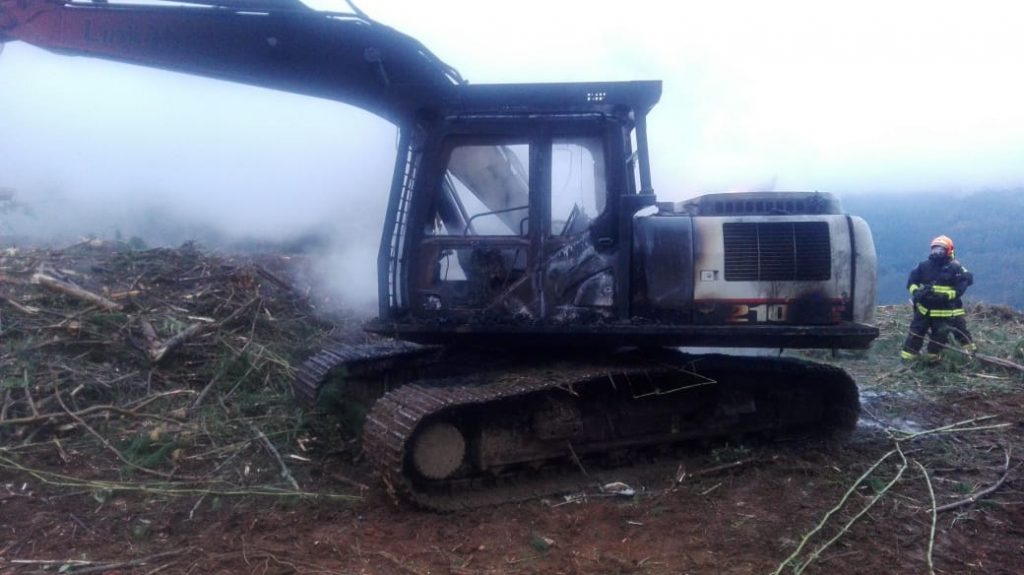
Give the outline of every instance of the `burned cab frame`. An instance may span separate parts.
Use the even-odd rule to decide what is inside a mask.
[[[553,326],[581,316],[615,318],[628,309],[628,281],[628,231],[623,225],[641,205],[621,198],[637,198],[645,187],[635,176],[649,162],[638,125],[660,96],[660,82],[624,83],[461,86],[460,97],[442,103],[440,109],[426,114],[407,133],[405,169],[398,171],[392,193],[394,222],[388,220],[381,250],[381,317],[393,321],[440,319],[469,325],[485,319],[490,323],[522,321]]]
[[[423,224],[410,226],[411,259],[407,281],[410,314],[422,318],[447,318],[469,322],[484,315],[493,319],[524,320],[559,323],[586,313],[605,318],[614,318],[616,256],[620,243],[615,222],[620,215],[613,199],[634,189],[620,164],[610,164],[605,158],[629,154],[620,124],[597,115],[546,121],[527,121],[514,124],[460,119],[436,135],[434,153],[424,161],[424,178],[410,208],[412,220]]]

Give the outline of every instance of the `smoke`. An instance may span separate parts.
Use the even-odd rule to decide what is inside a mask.
[[[417,38],[474,83],[663,79],[664,95],[648,121],[655,190],[665,200],[681,200],[701,193],[772,186],[778,189],[893,194],[934,189],[961,192],[1024,185],[1024,77],[1013,73],[1024,39],[1015,28],[1024,8],[944,2],[861,2],[839,5],[809,1],[689,3],[670,6],[649,0],[631,3],[522,1],[495,18],[490,4],[448,0],[416,4],[364,0],[358,5],[371,16]],[[375,301],[375,258],[394,158],[396,129],[384,121],[342,104],[122,64],[51,54],[21,43],[9,43],[0,56],[0,188],[15,189],[17,209],[0,210],[0,237],[75,238],[85,235],[130,238],[166,245],[193,239],[222,245],[288,245],[322,253],[327,283],[344,292],[340,297],[367,305]],[[340,0],[319,0],[336,10],[347,10]]]
[[[374,308],[376,301],[376,255],[393,166],[397,134],[396,127],[362,111],[334,102],[91,59],[60,57],[17,43],[9,45],[0,59],[0,99],[7,103],[0,115],[0,185],[9,197],[0,204],[0,241],[64,244],[86,237],[131,240],[146,246],[173,246],[190,240],[212,249],[220,247],[304,251],[323,257],[323,282],[346,307]]]

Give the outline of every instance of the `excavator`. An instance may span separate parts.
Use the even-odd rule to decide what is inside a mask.
[[[0,42],[23,41],[61,54],[89,56],[194,74],[333,100],[364,109],[398,126],[399,139],[377,262],[379,314],[365,325],[374,343],[330,342],[297,368],[293,387],[296,398],[312,407],[332,403],[360,411],[363,452],[390,492],[429,509],[446,510],[532,498],[562,489],[590,465],[618,462],[683,443],[749,435],[777,437],[846,433],[856,425],[859,409],[857,385],[846,372],[829,364],[783,355],[782,349],[865,349],[879,333],[872,323],[875,304],[875,250],[868,223],[843,211],[835,195],[816,192],[754,192],[709,194],[680,202],[660,202],[653,191],[647,117],[661,96],[661,81],[512,84],[471,84],[416,40],[370,18],[353,6],[350,13],[317,11],[294,0],[150,0],[144,4],[72,0],[0,0]],[[694,348],[761,348],[766,354],[697,352]]]

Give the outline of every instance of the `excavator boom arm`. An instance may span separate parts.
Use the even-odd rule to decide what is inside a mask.
[[[414,39],[359,14],[341,14],[315,11],[293,0],[232,0],[197,4],[161,3],[138,5],[50,0],[0,0],[0,42],[19,40],[59,53],[98,57],[205,76],[345,102],[402,125],[425,98],[435,98],[462,82],[457,73]]]

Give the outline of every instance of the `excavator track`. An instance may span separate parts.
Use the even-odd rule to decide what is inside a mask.
[[[466,375],[425,379],[396,388],[375,403],[363,427],[363,450],[391,492],[430,510],[450,511],[533,499],[595,486],[596,480],[582,472],[584,459],[612,452],[620,453],[689,440],[739,436],[746,433],[836,433],[853,429],[859,409],[856,385],[842,369],[795,359],[661,353],[650,357],[631,357],[624,360],[535,362],[533,366],[483,370]],[[563,414],[574,411],[570,402],[589,403],[592,416],[606,409],[613,414],[625,401],[639,407],[627,408],[616,422],[609,414],[607,428],[620,428],[612,433],[593,424],[601,417],[576,420]],[[646,410],[651,410],[648,419],[666,424],[632,435],[621,430],[633,426],[632,418],[645,419]],[[677,408],[694,416],[690,426],[664,410]],[[739,396],[728,405],[721,399],[727,396]],[[590,427],[590,437],[582,428]]]
[[[407,498],[425,508],[441,511],[451,511],[521,501],[581,487],[586,483],[585,478],[563,475],[534,477],[524,481],[517,481],[518,477],[493,477],[465,479],[428,489],[419,487],[405,471],[410,440],[422,422],[447,409],[477,407],[512,397],[571,385],[583,374],[547,371],[543,380],[540,373],[506,373],[487,383],[480,381],[495,374],[473,378],[461,378],[457,381],[436,380],[406,385],[388,394],[376,403],[363,428],[363,448],[368,458],[376,464],[377,470],[385,484],[394,495]],[[604,375],[608,371],[595,369],[592,375]]]
[[[353,344],[340,340],[333,340],[324,345],[322,349],[302,363],[297,369],[292,386],[295,397],[299,402],[308,407],[314,406],[319,398],[322,387],[332,375],[343,372],[345,376],[353,378],[379,377],[384,378],[390,373],[431,363],[433,357],[437,352],[437,348],[398,340],[385,340],[377,343],[361,344]]]

